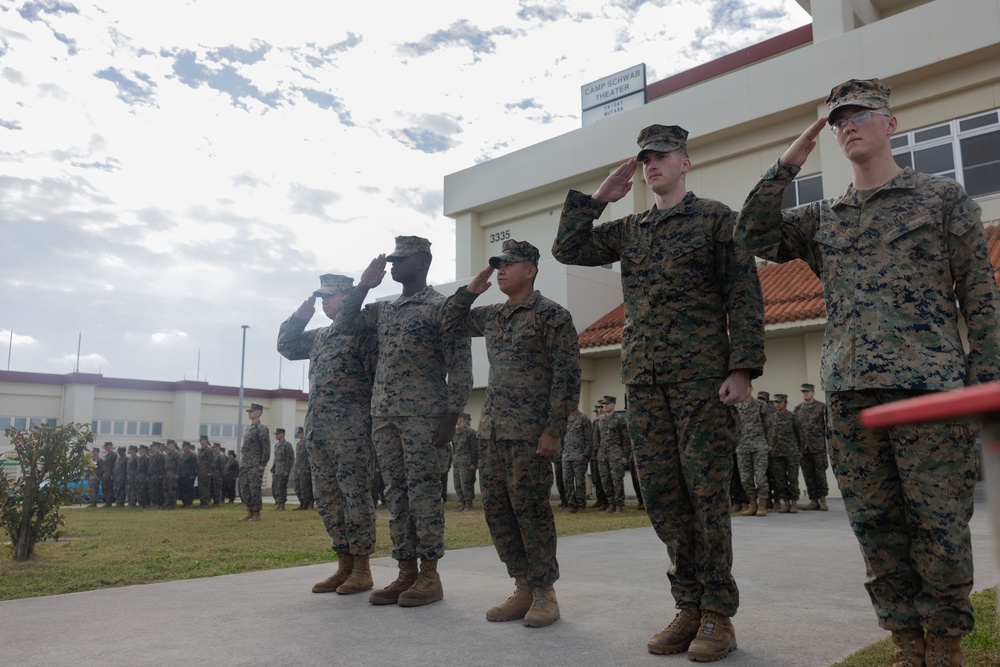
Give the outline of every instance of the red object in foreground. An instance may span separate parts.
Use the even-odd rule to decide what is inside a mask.
[[[862,425],[868,428],[882,428],[902,424],[983,417],[1000,418],[1000,381],[963,388],[946,392],[942,392],[882,405],[864,410],[861,415]]]

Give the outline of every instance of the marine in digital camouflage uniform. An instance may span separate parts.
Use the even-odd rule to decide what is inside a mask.
[[[294,480],[296,496],[299,502],[297,510],[302,511],[310,509],[314,501],[314,496],[311,466],[303,427],[299,427],[297,431],[297,440],[295,448],[295,462],[292,473]]]
[[[149,465],[150,461],[149,454],[149,446],[143,444],[139,446],[139,452],[137,464],[137,471],[136,484],[138,488],[138,502],[140,507],[145,508],[150,505],[149,484],[148,480],[149,476]]]
[[[430,240],[414,236],[397,236],[393,253],[376,257],[364,271],[357,287],[346,295],[334,323],[335,330],[347,334],[377,336],[378,356],[371,408],[373,440],[386,490],[393,547],[392,556],[400,563],[400,576],[386,588],[374,591],[368,600],[374,604],[398,603],[404,606],[420,606],[442,599],[443,593],[437,569],[438,560],[444,555],[444,512],[441,494],[441,475],[447,464],[447,446],[453,436],[457,420],[467,402],[472,383],[470,338],[442,331],[440,317],[445,298],[425,282],[431,262]],[[360,309],[368,291],[382,283],[387,262],[391,263],[392,278],[403,286],[402,295],[393,301],[379,301]],[[420,572],[415,573],[416,559],[420,558]]]
[[[820,375],[828,402],[831,458],[851,524],[863,552],[867,570],[866,585],[881,627],[891,630],[899,663],[960,664],[960,637],[972,631],[975,622],[968,598],[974,579],[969,527],[979,463],[970,428],[964,423],[934,423],[865,431],[859,422],[862,409],[910,397],[1000,379],[1000,302],[977,203],[952,179],[919,173],[895,163],[890,141],[898,123],[888,106],[889,87],[876,79],[847,81],[833,88],[827,100],[830,116],[816,120],[763,175],[745,202],[735,238],[755,255],[778,262],[802,258],[823,282],[827,318]],[[781,194],[799,171],[828,121],[852,169],[852,182],[842,195],[782,212]],[[959,310],[967,325],[969,352],[965,352],[959,329]]]
[[[127,448],[124,446],[118,446],[117,457],[115,467],[114,484],[116,491],[116,503],[118,507],[122,507],[126,506],[128,489],[127,485],[128,481],[128,465]]]
[[[127,466],[127,473],[126,473],[128,489],[127,494],[128,503],[130,507],[135,507],[139,505],[139,493],[138,465],[139,461],[138,450],[138,446],[132,445],[128,447]]]
[[[253,402],[246,411],[251,421],[244,431],[240,455],[238,480],[240,497],[247,510],[247,514],[242,521],[259,521],[262,508],[262,477],[271,453],[270,433],[267,426],[259,421],[264,407]]]
[[[216,454],[211,445],[207,435],[201,435],[199,441],[199,447],[197,451],[197,474],[199,494],[199,508],[208,508],[212,503],[216,469]]]
[[[799,484],[798,484],[801,443],[793,414],[787,410],[788,399],[786,394],[776,393],[774,399],[776,410],[771,416],[772,426],[772,449],[769,455],[770,484],[774,484],[773,493],[776,503],[781,502],[779,513],[798,513]]]
[[[740,419],[740,435],[736,450],[741,482],[749,501],[749,507],[744,510],[743,515],[766,516],[769,487],[767,475],[768,463],[768,454],[771,449],[772,433],[771,412],[767,405],[761,400],[748,395],[745,402],[736,406]]]
[[[599,433],[595,425],[597,421],[603,413],[603,408],[604,402],[602,397],[595,406],[593,413],[594,417],[592,423],[591,435],[592,439],[592,457],[589,464],[591,479],[594,491],[595,501],[591,508],[595,510],[606,510],[609,506],[607,495],[604,490],[600,474],[600,468],[598,459],[600,446],[599,437]]]
[[[178,482],[178,487],[179,497],[182,502],[183,507],[187,508],[193,506],[194,494],[194,485],[198,475],[198,460],[191,442],[187,441],[182,441],[182,451],[180,455],[180,472]]]
[[[224,449],[222,448],[221,443],[213,442],[212,447],[215,457],[215,468],[212,480],[212,497],[214,505],[222,505],[228,496],[224,496],[224,489],[225,485],[228,461],[229,461]]]
[[[166,445],[166,452],[164,458],[164,467],[163,488],[164,508],[170,510],[175,509],[179,494],[179,484],[181,469],[181,456],[176,447],[176,442],[173,440],[167,440]]]
[[[284,511],[287,498],[287,489],[291,472],[294,465],[294,448],[285,438],[285,429],[279,428],[275,430],[275,441],[271,469],[272,477],[272,495],[275,501],[277,511]]]
[[[478,467],[478,432],[471,427],[471,415],[464,412],[458,423],[455,434],[452,440],[453,450],[454,484],[460,505],[462,510],[471,510],[475,496],[475,487],[476,471]]]
[[[562,456],[563,474],[567,488],[567,497],[570,513],[577,513],[586,509],[586,470],[592,455],[593,441],[593,427],[589,419],[579,409],[574,409],[567,420],[567,429],[562,441]]]
[[[150,502],[153,507],[160,508],[164,507],[164,499],[163,486],[165,471],[165,454],[161,449],[166,446],[162,443],[155,441],[151,444],[149,468],[149,473],[147,479],[147,487],[150,498]]]
[[[599,451],[598,455],[601,478],[608,500],[609,506],[606,511],[610,513],[624,511],[625,495],[624,485],[625,465],[631,454],[631,447],[625,418],[615,412],[616,406],[616,397],[605,395],[604,414],[595,422],[594,427],[598,434]]]
[[[729,491],[736,426],[730,406],[743,400],[751,378],[761,374],[763,365],[763,301],[753,259],[731,241],[736,214],[720,202],[704,199],[686,191],[685,176],[691,165],[686,148],[687,131],[677,126],[653,125],[639,133],[639,155],[618,167],[591,196],[571,190],[564,204],[552,254],[562,263],[595,266],[621,261],[625,316],[622,338],[622,381],[627,387],[627,419],[648,516],[670,555],[670,588],[680,612],[669,628],[650,639],[647,648],[653,653],[677,653],[687,649],[689,658],[712,660],[723,658],[736,646],[730,618],[738,611],[738,589],[733,578]],[[621,200],[630,190],[639,164],[656,203],[650,210],[594,226],[609,202]]]
[[[235,502],[236,490],[236,484],[239,477],[240,469],[240,463],[236,458],[234,450],[230,450],[225,454],[226,460],[222,485],[223,501],[227,500],[231,504]]]
[[[800,437],[802,446],[801,470],[806,484],[807,494],[811,502],[805,509],[827,511],[826,497],[829,493],[826,471],[828,467],[826,432],[827,411],[824,403],[814,400],[815,385],[805,382],[801,387],[803,402],[796,406],[793,413]]]
[[[553,482],[552,462],[558,454],[560,438],[565,434],[568,416],[578,404],[580,391],[580,369],[578,335],[568,310],[534,290],[539,252],[532,244],[522,241],[506,240],[501,254],[490,258],[489,265],[448,299],[445,309],[445,328],[485,339],[490,371],[480,423],[480,479],[485,517],[498,555],[515,581],[515,593],[510,599],[487,612],[487,620],[504,621],[523,618],[527,627],[544,627],[559,619],[560,613],[552,584],[559,578],[554,517],[549,499]],[[503,303],[471,308],[476,298],[488,289],[494,269],[499,289],[509,298]]]
[[[114,450],[112,442],[104,442],[104,464],[101,471],[102,476],[101,481],[104,500],[104,507],[111,507],[115,501],[115,472],[117,460],[117,454]]]
[[[304,330],[315,311],[314,302],[319,297],[325,315],[333,321],[346,295],[353,290],[353,279],[342,275],[326,274],[320,277],[320,286],[280,327],[277,350],[288,359],[309,359],[310,388],[304,435],[317,507],[338,558],[338,568],[334,574],[313,586],[313,592],[358,593],[373,587],[368,559],[375,547],[375,512],[370,493],[370,486],[375,463],[370,442],[372,384],[377,357],[376,338],[371,335],[339,334],[332,324],[322,328]]]
[[[100,456],[101,450],[97,447],[93,447],[91,454],[91,458],[88,469],[88,485],[89,505],[92,507],[97,507],[104,463]]]

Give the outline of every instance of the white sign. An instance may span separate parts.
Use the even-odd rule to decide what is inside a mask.
[[[606,105],[620,99],[642,93],[645,104],[646,74],[645,64],[640,64],[587,84],[581,87],[581,108],[583,112]]]
[[[646,104],[645,89],[629,96],[617,99],[611,102],[583,111],[582,116],[582,126],[586,126],[622,112],[638,108]]]

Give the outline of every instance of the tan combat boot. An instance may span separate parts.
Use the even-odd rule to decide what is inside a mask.
[[[780,508],[777,513],[790,513],[791,509],[791,503],[787,500],[780,500]]]
[[[758,500],[757,507],[756,516],[761,517],[767,517],[767,501],[763,498]]]
[[[374,605],[381,605],[396,604],[401,593],[410,588],[418,578],[417,559],[411,560],[406,560],[398,561],[399,574],[396,579],[386,587],[372,592],[369,597],[369,602]]]
[[[817,511],[821,508],[817,499],[811,499],[809,504],[805,508],[805,510],[812,511]]]
[[[731,514],[736,514],[742,511],[743,508],[741,504],[737,503],[733,503],[731,507]]]
[[[325,593],[336,592],[338,587],[344,583],[350,576],[354,565],[354,555],[347,552],[337,552],[338,560],[338,568],[334,573],[325,579],[313,585],[312,590],[313,593]]]
[[[822,511],[828,511],[828,508],[825,497],[821,497],[818,501],[819,510]]]
[[[257,522],[261,521],[261,513],[258,509],[258,511],[253,511],[251,517],[247,520],[250,522]]]
[[[710,662],[721,660],[737,647],[735,632],[730,618],[714,612],[706,612],[702,614],[700,627],[695,637],[691,642],[687,653],[689,660],[701,662]],[[766,512],[766,505],[762,503],[762,507]]]
[[[895,649],[892,667],[925,667],[924,657],[925,651],[924,631],[920,628],[892,631],[891,639]]]
[[[443,589],[437,569],[437,559],[423,559],[420,563],[420,571],[412,586],[400,594],[398,598],[398,605],[404,607],[412,607],[423,606],[443,599]]]
[[[524,618],[533,603],[533,589],[524,578],[515,578],[515,590],[514,594],[501,603],[489,609],[486,613],[487,620],[494,622],[505,622]]]
[[[741,516],[753,516],[757,514],[758,509],[757,500],[752,500],[745,506],[743,511],[741,512]]]
[[[247,514],[239,521],[250,521],[253,517],[253,513],[251,510],[247,510]]]
[[[964,658],[961,646],[961,637],[941,635],[928,632],[926,637],[924,663],[925,667],[962,667],[964,663]]]
[[[797,503],[797,499],[792,499],[794,500],[789,501],[789,513],[795,514],[799,512],[799,509]]]
[[[282,502],[281,503],[277,503],[276,511],[285,511],[285,504],[286,503]]]
[[[650,653],[661,655],[674,654],[686,651],[699,630],[701,618],[701,611],[696,607],[682,607],[672,622],[662,631],[652,636],[647,644],[647,648]]]
[[[524,617],[523,624],[527,627],[547,627],[560,618],[560,611],[552,585],[545,587],[535,587],[533,591],[533,599],[530,607]]]
[[[351,570],[350,575],[340,586],[336,588],[336,592],[341,595],[350,595],[366,591],[373,588],[373,582],[370,569],[369,559],[369,555],[355,555],[353,558],[353,566]]]

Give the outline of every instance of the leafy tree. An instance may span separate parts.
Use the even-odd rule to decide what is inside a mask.
[[[88,445],[95,440],[87,425],[70,423],[60,426],[33,425],[27,430],[8,428],[4,433],[15,449],[6,456],[20,463],[20,476],[13,480],[0,473],[0,522],[10,537],[12,556],[15,561],[26,561],[32,557],[35,543],[48,538],[58,539],[64,522],[59,513],[60,506],[76,502],[78,491],[69,487],[70,482],[80,477],[90,464]]]

